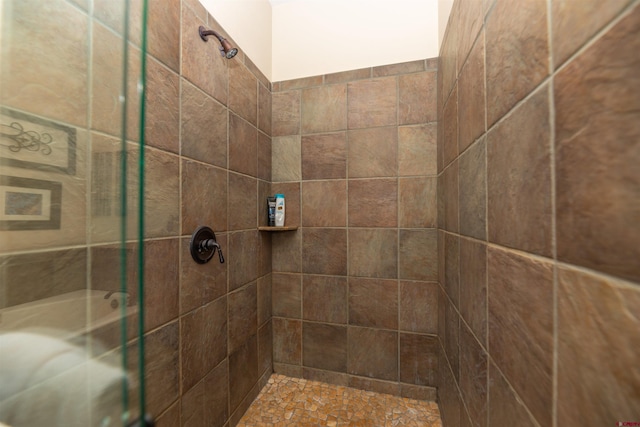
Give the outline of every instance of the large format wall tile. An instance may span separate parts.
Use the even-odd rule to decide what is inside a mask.
[[[229,194],[228,201],[228,207],[229,219],[228,226],[229,230],[251,229],[256,227],[257,193],[257,181],[253,178],[231,172],[228,174],[228,190]]]
[[[283,137],[276,137],[272,139],[272,178],[274,182],[301,181],[301,141],[300,136],[285,136]]]
[[[346,230],[342,229],[310,228],[305,228],[302,232],[302,273],[313,274],[338,275],[346,275],[347,271],[347,235]]]
[[[148,51],[149,53],[175,71],[179,71],[180,61],[180,25],[181,9],[179,0],[151,0],[148,5],[148,24],[147,28],[148,44]],[[135,22],[142,22],[137,20],[133,23],[135,28]],[[134,33],[132,37],[137,38]],[[136,30],[132,29],[132,33]]]
[[[405,331],[434,334],[437,334],[438,312],[438,287],[437,283],[401,280],[399,294],[399,329]]]
[[[146,143],[157,148],[175,153],[179,153],[180,131],[180,80],[179,76],[151,57],[147,55],[146,100],[145,137]]]
[[[229,169],[253,176],[257,176],[257,139],[258,133],[255,127],[238,116],[230,112],[229,117],[228,162]]]
[[[490,241],[511,247],[549,256],[551,255],[551,190],[550,133],[548,88],[544,86],[489,133],[487,139],[488,224]]]
[[[437,175],[437,123],[429,123],[429,124],[410,126],[400,126],[398,129],[398,171],[400,176],[429,175]]]
[[[487,426],[487,394],[488,356],[485,351],[465,324],[461,322],[460,329],[460,380],[459,382],[461,394],[466,403],[469,414],[474,426]]]
[[[397,125],[397,103],[396,78],[383,78],[349,83],[348,86],[348,123],[349,129],[393,125]]]
[[[302,318],[302,305],[301,301],[302,295],[302,278],[300,274],[272,273],[272,313],[274,316],[291,318]]]
[[[533,420],[522,401],[515,393],[511,387],[493,363],[491,361],[489,371],[489,404],[488,426],[495,426],[508,425],[515,423],[519,426],[531,427],[538,426],[537,422]]]
[[[588,425],[606,424],[613,420],[640,420],[640,409],[637,404],[640,399],[640,356],[637,350],[640,345],[640,319],[636,310],[640,303],[640,292],[635,285],[568,268],[560,268],[558,275],[558,422],[566,424],[572,422]]]
[[[398,380],[398,336],[397,332],[374,329],[355,327],[351,326],[348,330],[348,343],[349,349],[348,372],[352,374],[381,379],[396,381]]]
[[[358,278],[349,278],[349,323],[352,325],[392,329],[398,329],[398,284],[396,280],[389,280]]]
[[[348,132],[348,157],[349,161],[348,168],[348,172],[349,178],[388,177],[397,176],[397,170],[398,132],[396,127],[385,127],[381,128],[377,128],[354,130]]]
[[[640,41],[637,35],[640,30],[640,8],[636,8],[586,51],[558,73],[555,82],[556,127],[557,209],[558,257],[562,260],[640,282],[640,229],[637,222],[640,217],[640,175],[637,170],[640,158],[640,99],[637,95],[640,88],[640,62],[636,54],[640,46]]]
[[[212,228],[215,232],[227,230],[227,171],[183,159],[182,172],[182,199],[181,203],[182,213],[182,234],[191,235],[198,226],[206,225]],[[207,187],[201,184],[207,182]]]
[[[257,126],[258,86],[256,77],[242,64],[237,61],[229,61],[229,108],[243,118],[255,126]]]
[[[485,138],[474,144],[470,149],[460,156],[459,167],[459,226],[460,234],[471,236],[482,240],[486,239],[486,210],[487,204],[486,193],[486,167]]]
[[[347,174],[347,150],[346,133],[341,132],[337,133],[333,133],[314,135],[306,135],[302,137],[301,145],[302,177],[303,180],[323,179],[337,179],[346,178]]]
[[[487,247],[485,244],[465,238],[461,238],[459,244],[460,270],[459,274],[460,286],[460,313],[480,342],[486,349],[487,331],[487,296],[486,271]]]
[[[434,386],[437,384],[438,352],[439,345],[437,337],[414,334],[400,333],[400,339],[399,343],[400,347],[400,382],[425,386]]]
[[[438,180],[434,177],[417,177],[415,178],[400,178],[398,182],[399,189],[398,200],[398,226],[405,228],[434,228],[437,224],[437,192],[436,185]]]
[[[321,276],[303,275],[303,300],[302,304],[303,315],[303,319],[322,322],[347,324],[348,312],[347,278],[335,276],[331,277],[325,276]]]
[[[489,322],[489,346],[492,358],[497,364],[541,425],[551,425],[551,413],[548,409],[552,403],[553,329],[553,276],[551,263],[518,255],[502,250],[490,248],[488,252]]]
[[[410,230],[400,229],[399,234],[399,278],[413,280],[433,281],[437,280],[437,234],[436,229],[426,229]]]
[[[300,106],[301,104],[299,91],[291,91],[287,92],[277,92],[272,95],[272,137],[292,135],[300,133],[300,123],[301,119]]]
[[[342,227],[346,226],[347,209],[347,183],[344,179],[337,181],[304,181],[302,184],[302,225],[306,227]]]
[[[462,152],[478,138],[485,131],[485,87],[484,68],[485,64],[484,39],[483,34],[480,34],[470,54],[465,66],[463,67],[459,78],[458,107],[458,111],[459,137],[458,142],[459,152]],[[480,3],[476,0],[470,0],[466,3]]]
[[[348,191],[348,225],[351,227],[393,227],[397,226],[397,179],[368,179],[366,180],[350,180]]]
[[[303,90],[301,97],[301,130],[302,134],[344,130],[347,126],[347,92],[346,85],[327,85]]]
[[[290,320],[278,318],[272,319],[273,331],[273,354],[274,362],[277,362],[297,365],[301,364],[302,354],[302,322],[298,320]]]
[[[534,89],[549,73],[547,5],[546,0],[529,0],[522,2],[515,2],[507,0],[498,0],[487,18],[486,32],[487,123],[489,127],[502,117],[519,101]]]
[[[181,136],[181,154],[199,161],[226,168],[227,158],[227,111],[225,107],[187,81],[183,80],[180,100],[181,112],[181,124],[180,128]]]
[[[397,278],[397,254],[398,240],[397,231],[392,229],[350,229],[348,233],[349,269],[349,275],[354,276],[386,278]]]
[[[303,362],[305,366],[333,371],[346,372],[347,368],[347,326],[342,326],[312,323],[305,322],[303,326]]]
[[[436,71],[402,75],[398,78],[399,98],[399,124],[415,124],[436,121],[436,104],[437,100],[436,95]]]

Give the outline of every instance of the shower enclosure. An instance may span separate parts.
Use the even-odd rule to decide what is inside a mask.
[[[144,425],[139,416],[144,413],[143,340],[139,339],[143,326],[142,212],[144,140],[143,136],[146,0],[0,0],[0,426],[119,426]]]

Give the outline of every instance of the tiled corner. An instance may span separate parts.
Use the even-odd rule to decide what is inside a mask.
[[[437,88],[436,71],[402,75],[398,77],[399,103],[399,125],[433,122],[437,120],[436,107],[437,100],[436,95]]]
[[[438,310],[438,283],[401,280],[399,284],[399,329],[403,331],[415,332],[420,333],[437,334]]]
[[[398,171],[400,176],[428,175],[432,176],[437,174],[437,124],[433,123],[409,126],[400,126],[398,129]]]

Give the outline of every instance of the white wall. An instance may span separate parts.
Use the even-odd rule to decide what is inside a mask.
[[[232,38],[238,43],[238,47],[244,51],[268,79],[272,81],[272,12],[269,0],[199,0]]]
[[[438,0],[438,16],[439,14],[438,25],[439,28],[438,33],[438,46],[441,47],[449,17],[453,6],[454,0]]]
[[[278,81],[387,64],[423,59],[438,56],[440,41],[444,30],[453,0],[200,0],[203,4],[263,73],[272,81]]]
[[[434,57],[438,56],[438,0],[272,0],[273,58],[273,82],[302,77]]]

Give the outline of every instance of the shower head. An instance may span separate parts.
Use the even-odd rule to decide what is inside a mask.
[[[206,30],[204,26],[199,26],[199,35],[205,42],[208,41],[207,36],[212,35],[216,37],[219,41],[221,45],[220,49],[222,56],[224,56],[228,59],[232,58],[238,53],[238,49],[233,47],[226,39],[216,32],[212,30]]]

